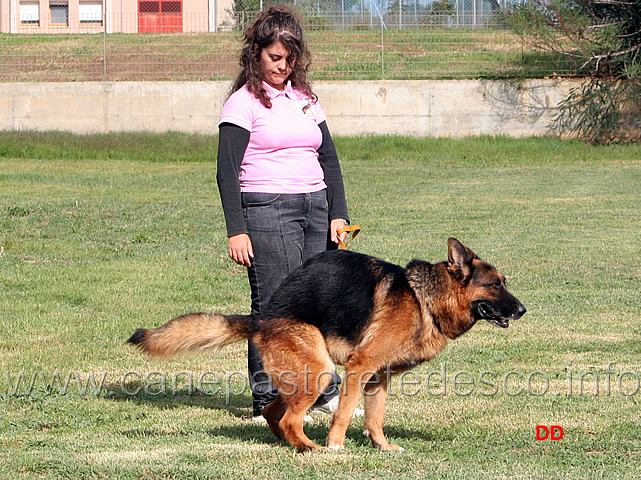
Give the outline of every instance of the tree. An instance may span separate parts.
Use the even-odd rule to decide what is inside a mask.
[[[517,7],[507,16],[508,23],[538,48],[562,56],[572,65],[576,75],[585,77],[586,81],[579,87],[571,90],[568,97],[562,103],[554,125],[559,130],[573,134],[593,143],[636,142],[641,141],[641,0],[531,0]]]
[[[453,5],[447,0],[435,0],[427,7],[423,22],[426,25],[447,25],[451,16],[455,15],[456,11]]]

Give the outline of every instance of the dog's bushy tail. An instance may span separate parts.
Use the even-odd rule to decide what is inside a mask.
[[[229,344],[245,339],[251,338],[257,328],[257,321],[250,315],[225,315],[210,313],[190,313],[175,318],[160,327],[151,329],[139,328],[126,342],[136,346],[149,355],[155,357],[167,357],[181,353],[212,350],[217,351]]]

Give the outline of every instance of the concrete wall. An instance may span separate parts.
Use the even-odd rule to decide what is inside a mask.
[[[495,81],[465,80],[461,81],[385,81],[319,82],[314,84],[314,88],[328,117],[328,123],[333,135],[396,134],[419,136],[461,136],[485,134],[502,134],[512,136],[544,135],[549,133],[549,125],[559,103],[578,81],[558,80]],[[0,130],[63,130],[81,133],[148,130],[158,132],[173,130],[195,133],[216,133],[219,116],[230,85],[226,82],[152,82],[76,83],[0,83]]]

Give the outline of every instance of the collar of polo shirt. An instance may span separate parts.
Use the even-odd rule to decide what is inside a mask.
[[[289,81],[288,79],[285,89],[281,91],[273,87],[267,83],[263,81],[263,86],[268,95],[271,100],[281,95],[286,95],[292,99],[293,89],[290,79]]]

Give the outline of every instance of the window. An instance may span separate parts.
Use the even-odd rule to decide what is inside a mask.
[[[80,24],[102,24],[102,2],[94,0],[80,0],[79,5],[79,18]]]
[[[164,13],[181,13],[181,9],[182,5],[180,1],[163,1],[161,5],[161,12]]]
[[[139,9],[140,13],[171,13],[169,14],[181,13],[182,9],[182,2],[174,0],[160,0],[156,1],[150,0],[141,0],[139,3]]]
[[[158,1],[141,1],[140,4],[139,8],[141,13],[159,13],[160,11],[160,2]]]
[[[28,25],[39,25],[39,2],[35,1],[22,1],[20,4],[20,20],[21,24]]]
[[[50,4],[50,10],[51,14],[50,23],[56,25],[68,25],[68,18],[69,14],[68,3],[60,0],[52,0]]]

